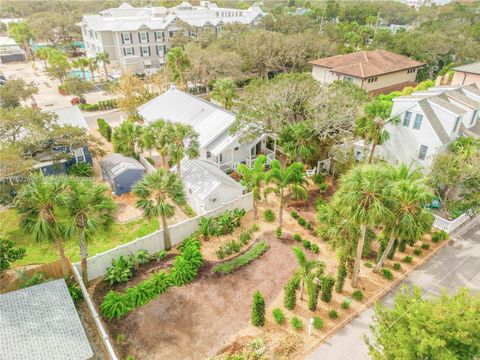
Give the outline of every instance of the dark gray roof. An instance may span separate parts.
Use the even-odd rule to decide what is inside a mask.
[[[82,360],[91,358],[93,354],[91,347],[79,317],[64,280],[60,279],[0,295],[0,360],[8,360]]]
[[[418,102],[418,103],[425,115],[425,116],[430,123],[435,132],[444,145],[451,141],[450,137],[444,128],[428,101],[429,99],[424,99]]]
[[[125,156],[118,153],[114,153],[109,155],[100,161],[100,166],[104,169],[112,174],[112,175],[117,176],[129,169],[145,170],[144,166],[140,162],[133,158]]]

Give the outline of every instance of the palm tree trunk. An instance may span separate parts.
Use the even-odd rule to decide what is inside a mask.
[[[69,269],[68,263],[65,255],[63,247],[61,238],[57,237],[55,239],[55,243],[57,250],[57,252],[59,256],[61,261],[62,271],[63,275],[66,276],[68,275]]]
[[[181,170],[180,161],[177,161],[176,164],[176,168],[178,177],[181,181]]]
[[[382,255],[375,267],[374,266],[373,272],[378,273],[382,267],[385,260],[392,248],[394,244],[395,240],[395,236],[392,234],[387,245],[387,246],[382,254]]]
[[[91,74],[93,83],[95,83],[94,69],[93,71],[91,68],[90,72],[91,70]]]
[[[168,169],[168,163],[167,163],[165,154],[161,153],[162,165],[165,168],[163,169]]]
[[[254,215],[253,216],[254,220],[257,220],[258,218],[258,213],[257,202],[254,197],[253,202]]]
[[[283,189],[280,193],[280,201],[279,218],[279,227],[282,227],[283,225],[283,216],[284,200]]]
[[[300,294],[300,300],[303,300],[304,284],[304,278],[302,277],[301,285]]]
[[[83,79],[86,83],[87,80],[86,79],[85,69],[83,67],[81,70],[82,72]]]
[[[87,265],[88,249],[85,237],[84,229],[80,228],[79,244],[81,260],[82,276],[82,280],[86,288],[88,285],[88,276]]]
[[[103,65],[105,73],[105,78],[107,83],[108,81],[108,77],[107,66],[104,61]]]
[[[357,245],[357,247],[354,266],[352,278],[352,287],[356,287],[357,285],[358,278],[362,253],[365,241],[366,229],[366,225],[362,224],[361,227],[361,235]]]
[[[375,150],[376,146],[377,146],[377,142],[375,138],[374,138],[368,160],[368,164],[371,164]]]
[[[171,249],[171,242],[170,235],[166,218],[164,215],[161,215],[161,219],[163,229],[164,245],[164,249],[167,251]]]

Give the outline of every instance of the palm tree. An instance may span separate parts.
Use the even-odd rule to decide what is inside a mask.
[[[157,217],[163,228],[164,246],[165,250],[171,250],[171,245],[170,234],[168,228],[167,219],[173,217],[175,213],[175,205],[181,205],[185,204],[185,196],[182,184],[176,174],[164,169],[157,169],[157,171],[147,175],[133,186],[132,190],[134,194],[138,199],[136,203],[137,207],[143,210],[145,216],[150,217]]]
[[[434,219],[430,209],[423,206],[432,202],[433,196],[432,191],[426,186],[424,177],[422,171],[418,168],[412,171],[410,167],[402,164],[400,167],[392,169],[392,179],[395,183],[394,199],[391,203],[393,216],[390,221],[385,223],[384,232],[389,237],[389,241],[373,271],[376,272],[380,271],[387,256],[390,252],[396,239],[403,240],[419,239],[430,230]]]
[[[115,128],[112,137],[114,147],[114,151],[129,156],[138,157],[140,150],[142,146],[142,137],[143,131],[143,127],[130,120],[126,120],[121,123],[119,127]]]
[[[352,280],[352,286],[356,287],[365,240],[368,227],[374,227],[390,221],[392,214],[390,210],[392,208],[391,203],[395,190],[394,183],[391,179],[391,172],[388,166],[380,164],[376,165],[364,165],[358,166],[352,169],[340,179],[340,186],[331,203],[338,209],[341,216],[347,219],[352,223],[360,227],[360,235],[357,244]]]
[[[73,178],[68,180],[68,190],[63,193],[62,200],[65,209],[70,219],[70,224],[66,227],[66,232],[70,237],[78,233],[81,259],[82,273],[82,279],[85,285],[88,286],[87,256],[88,257],[87,239],[93,235],[102,226],[107,226],[112,222],[115,209],[115,204],[111,197],[107,196],[108,187],[103,184],[96,184],[92,179],[79,179]]]
[[[306,199],[308,195],[306,189],[306,183],[307,183],[305,170],[303,164],[298,162],[293,163],[284,169],[278,160],[273,160],[271,163],[271,168],[266,175],[267,182],[272,182],[275,186],[272,190],[280,197],[279,220],[279,227],[283,226],[284,195],[286,188],[290,191],[293,199]]]
[[[356,120],[356,134],[364,138],[366,144],[372,144],[368,159],[368,163],[372,162],[374,153],[377,145],[380,145],[389,139],[389,133],[385,128],[386,124],[390,122],[394,123],[398,123],[398,117],[391,118],[389,119],[392,107],[392,102],[385,100],[375,100],[364,107],[365,116]]]
[[[222,78],[224,79],[219,79],[214,82],[213,87],[211,94],[214,98],[218,100],[224,104],[225,109],[230,110],[233,104],[233,99],[238,96],[238,90],[236,85],[232,79],[228,78]]]
[[[303,300],[303,295],[305,284],[313,281],[313,273],[312,275],[313,270],[317,269],[323,266],[321,262],[317,260],[308,260],[304,253],[301,249],[297,247],[293,247],[292,249],[295,254],[298,263],[300,268],[298,272],[300,276],[301,280],[300,299]]]
[[[81,70],[83,78],[83,79],[85,82],[87,81],[86,76],[85,70],[89,65],[89,61],[87,58],[81,57],[72,62],[72,64],[73,66]]]
[[[249,191],[253,193],[254,220],[256,220],[258,216],[257,202],[261,199],[261,184],[265,177],[265,166],[267,159],[265,155],[259,155],[255,160],[254,164],[252,168],[249,167],[244,164],[238,164],[237,171],[241,178],[240,183]]]
[[[91,74],[93,83],[95,83],[95,77],[94,73],[97,69],[98,71],[98,60],[95,58],[89,58],[87,59],[88,63],[88,68]]]
[[[60,197],[65,188],[65,183],[63,178],[51,176],[46,178],[41,174],[36,174],[31,179],[31,181],[24,186],[19,193],[16,200],[16,207],[20,215],[20,224],[23,230],[32,234],[37,241],[54,241],[61,261],[63,274],[68,275],[68,264],[62,243],[64,234],[64,228],[59,220],[58,211],[61,201]]]
[[[98,62],[101,62],[105,73],[105,81],[108,82],[108,74],[107,65],[110,64],[109,53],[105,51],[104,52],[98,53],[95,58]]]
[[[176,165],[177,176],[181,179],[181,170],[180,161],[186,156],[190,159],[197,158],[199,155],[199,141],[198,143],[199,134],[191,128],[193,126],[179,123],[170,124],[167,128],[168,136],[170,140],[167,151],[170,158]]]
[[[145,144],[157,150],[160,155],[162,159],[162,164],[165,169],[168,169],[169,167],[167,159],[169,147],[169,145],[171,142],[171,131],[169,131],[169,126],[167,122],[161,119],[158,119],[148,125],[145,129],[146,133],[144,138]]]
[[[318,138],[318,134],[316,134],[313,126],[307,122],[299,122],[284,127],[279,136],[279,142],[283,150],[288,156],[291,161],[298,161],[302,160],[308,162],[314,160],[316,152],[317,152],[319,147]]]
[[[38,48],[35,52],[35,57],[37,57],[43,60],[44,62],[45,69],[47,68],[48,64],[47,65],[47,60],[49,56],[52,49],[49,47],[41,47],[43,48]]]

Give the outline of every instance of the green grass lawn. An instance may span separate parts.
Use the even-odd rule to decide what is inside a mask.
[[[46,263],[54,261],[58,258],[54,243],[42,242],[36,242],[32,235],[21,230],[19,224],[19,217],[15,209],[0,211],[0,236],[15,242],[18,246],[27,248],[27,256],[13,265],[15,266],[22,265]],[[100,229],[88,242],[89,257],[101,252],[111,249],[117,246],[154,232],[158,227],[158,221],[155,219],[150,220],[142,218],[125,224],[113,224],[108,230]],[[80,261],[78,242],[77,239],[73,238],[66,241],[64,245],[66,255],[71,258],[72,262]]]

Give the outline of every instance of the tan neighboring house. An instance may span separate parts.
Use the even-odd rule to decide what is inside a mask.
[[[328,84],[338,80],[352,81],[355,84],[373,94],[388,93],[393,91],[400,90],[408,86],[415,86],[418,69],[424,65],[424,63],[410,59],[410,58],[384,50],[375,50],[371,51],[360,51],[348,54],[329,57],[308,62],[312,65],[312,76],[317,80],[323,83]]]
[[[467,85],[476,84],[480,89],[480,62],[478,62],[469,64],[455,67],[452,70],[455,72],[451,83],[453,85]]]

